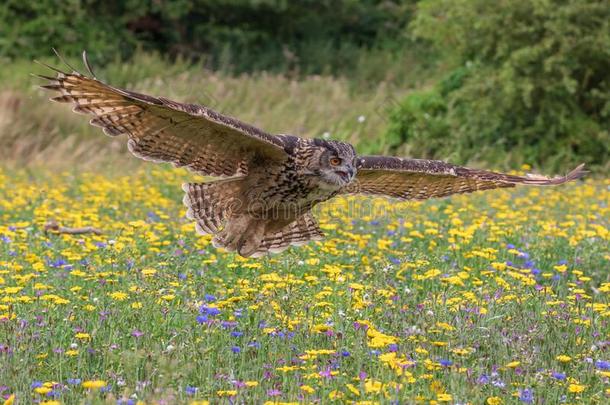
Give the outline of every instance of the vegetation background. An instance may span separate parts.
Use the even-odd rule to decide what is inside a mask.
[[[6,0],[0,8],[0,158],[12,165],[99,165],[117,159],[126,164],[137,164],[134,159],[128,161],[121,141],[111,141],[87,126],[86,120],[47,102],[45,93],[34,88],[35,80],[28,73],[43,71],[31,63],[34,58],[57,64],[49,48],[54,47],[73,60],[86,48],[99,75],[110,83],[192,102],[200,102],[270,130],[308,136],[329,136],[354,142],[363,153],[390,153],[508,169],[525,163],[547,170],[564,170],[581,161],[598,171],[607,171],[610,140],[610,3],[606,0],[332,0],[192,0],[150,1],[42,0],[37,2]]]

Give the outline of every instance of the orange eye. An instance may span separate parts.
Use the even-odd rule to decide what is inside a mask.
[[[339,166],[342,162],[342,160],[341,159],[337,157],[334,157],[329,160],[331,161],[329,161],[332,166]]]

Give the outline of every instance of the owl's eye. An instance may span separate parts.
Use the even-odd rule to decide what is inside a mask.
[[[341,159],[337,157],[334,157],[329,160],[330,164],[330,165],[335,166],[339,166],[342,162],[342,160]]]

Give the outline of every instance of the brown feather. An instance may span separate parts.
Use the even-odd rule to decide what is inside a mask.
[[[56,77],[40,76],[51,83],[40,87],[62,94],[51,100],[64,103],[74,103],[74,112],[94,115],[91,124],[102,127],[105,133],[111,136],[127,134],[129,138],[128,146],[131,152],[142,159],[160,162],[170,162],[177,166],[183,166],[204,175],[217,176],[243,175],[252,161],[261,159],[278,162],[284,161],[288,156],[284,149],[283,137],[275,136],[230,117],[218,113],[206,107],[194,104],[184,104],[163,98],[150,96],[110,86],[96,79],[81,74],[74,70],[70,73],[42,64],[56,72]],[[84,54],[85,65],[93,77],[92,70]]]
[[[342,192],[351,194],[360,193],[378,195],[385,195],[396,198],[407,200],[413,199],[420,200],[431,198],[444,197],[452,194],[465,193],[488,189],[512,187],[518,184],[531,185],[556,185],[577,179],[585,175],[584,165],[579,166],[565,176],[551,178],[534,175],[519,176],[482,170],[472,169],[434,160],[408,159],[380,156],[364,156],[357,159],[357,165],[358,173],[355,181]]]

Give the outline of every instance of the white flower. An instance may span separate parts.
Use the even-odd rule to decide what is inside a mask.
[[[327,131],[323,133],[322,136],[325,139],[331,138],[330,137],[331,134]]]
[[[360,115],[357,119],[359,123],[364,123],[366,121],[366,117],[364,115]]]

